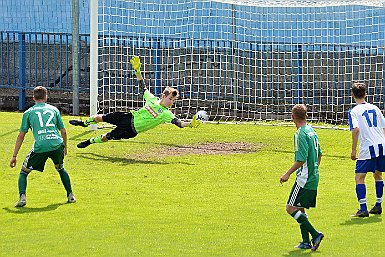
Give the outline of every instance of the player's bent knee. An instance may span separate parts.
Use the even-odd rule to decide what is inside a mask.
[[[374,174],[373,172],[373,176],[376,181],[383,180],[382,177],[382,172],[376,171]]]
[[[298,210],[298,208],[291,205],[286,205],[286,212],[291,215],[294,211]]]
[[[96,122],[103,122],[103,120],[102,115],[97,115],[99,114],[95,115],[94,114],[93,118],[95,121]]]
[[[29,174],[29,173],[22,170],[21,169],[20,174],[24,174],[26,176],[30,175]]]
[[[102,140],[105,142],[109,140],[116,140],[116,138],[115,138],[111,135],[113,134],[109,132],[107,133],[104,135],[103,134]]]
[[[63,170],[64,168],[64,164],[55,164],[55,169],[59,172]]]
[[[23,165],[21,169],[21,172],[27,175],[33,170],[27,168],[27,167]]]
[[[365,182],[366,173],[356,173],[355,178],[356,184],[364,184]]]

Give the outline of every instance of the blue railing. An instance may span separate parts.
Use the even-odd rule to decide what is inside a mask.
[[[325,44],[290,44],[282,42],[240,42],[218,41],[198,39],[193,40],[187,39],[128,37],[111,37],[99,38],[99,43],[107,46],[105,50],[108,59],[108,46],[124,46],[132,49],[145,56],[150,48],[152,52],[150,63],[146,63],[147,70],[152,72],[152,82],[155,87],[155,93],[159,95],[164,80],[174,81],[173,75],[181,71],[172,63],[166,63],[173,59],[161,57],[163,50],[167,50],[170,57],[180,55],[180,49],[186,48],[193,49],[188,56],[183,58],[182,62],[188,63],[193,70],[190,75],[191,79],[190,84],[198,88],[189,94],[197,94],[201,91],[214,93],[220,87],[209,89],[214,86],[211,80],[215,80],[223,88],[222,92],[226,97],[236,93],[240,95],[238,101],[248,97],[268,98],[275,99],[272,94],[280,87],[280,94],[278,98],[290,98],[294,102],[301,102],[302,98],[311,97],[314,104],[327,104],[328,99],[339,98],[343,99],[338,104],[350,103],[350,97],[345,101],[344,97],[350,95],[346,92],[352,80],[363,80],[370,81],[370,86],[375,92],[370,91],[371,96],[375,93],[375,101],[384,102],[385,95],[380,92],[385,80],[385,53],[383,47]],[[72,92],[72,34],[56,33],[0,32],[0,88],[10,88],[19,90],[19,110],[25,105],[25,91],[38,85],[42,85],[52,90]],[[80,69],[80,92],[89,92],[89,35],[81,35],[79,51]],[[242,69],[236,71],[239,83],[235,92],[226,92],[235,88],[225,85],[230,85],[235,69],[226,65],[235,63],[237,58]],[[218,67],[206,67],[207,59],[216,57],[219,67],[223,66],[223,74],[217,77]],[[193,67],[197,62],[201,62],[208,77],[199,77],[199,66]],[[332,95],[324,96],[325,87],[333,88]],[[183,74],[177,78],[180,86],[185,86]],[[105,72],[110,70],[104,62],[99,68]],[[281,64],[273,66],[272,60],[282,60]],[[124,76],[126,80],[130,76],[125,73],[114,76]],[[256,85],[264,90],[257,94]],[[341,66],[348,72],[341,74]],[[251,74],[254,69],[259,74]],[[286,59],[288,53],[292,58]],[[110,62],[118,61],[112,58]],[[114,54],[127,54],[118,52]],[[281,81],[276,79],[284,77]]]
[[[0,63],[0,88],[8,88],[19,89],[20,94],[19,109],[22,110],[25,103],[25,90],[34,88],[39,85],[45,86],[51,90],[68,91],[72,91],[72,38],[71,34],[63,33],[39,33],[17,32],[0,32],[0,57],[2,61]],[[80,88],[80,92],[89,91],[89,42],[90,38],[89,35],[80,35],[80,40],[79,55],[81,75]]]

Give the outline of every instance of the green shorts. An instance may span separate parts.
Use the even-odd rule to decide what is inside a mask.
[[[311,190],[300,187],[297,183],[295,183],[290,193],[289,198],[287,202],[288,205],[293,206],[300,208],[306,208],[308,209],[316,206],[316,204],[317,190]]]
[[[52,159],[53,162],[55,166],[58,165],[58,167],[62,168],[63,167],[64,159],[64,145],[61,145],[55,150],[47,152],[39,153],[34,152],[32,149],[30,153],[29,153],[24,161],[23,166],[24,167],[30,170],[36,170],[42,172],[44,171],[44,167],[46,162],[48,158]]]

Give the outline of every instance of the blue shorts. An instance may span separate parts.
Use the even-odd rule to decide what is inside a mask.
[[[372,159],[362,160],[357,160],[356,163],[356,168],[355,173],[363,173],[379,171],[381,172],[385,172],[385,156],[381,156]]]

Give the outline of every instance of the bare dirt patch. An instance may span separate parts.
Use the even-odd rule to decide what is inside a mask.
[[[162,158],[170,156],[176,156],[196,154],[198,155],[215,154],[227,155],[228,154],[244,154],[256,152],[258,149],[262,148],[262,144],[242,142],[224,142],[220,143],[216,142],[206,143],[194,145],[166,146],[159,149],[156,153],[154,152],[151,156],[146,154],[141,156],[141,158],[145,157],[149,158],[153,157]]]

